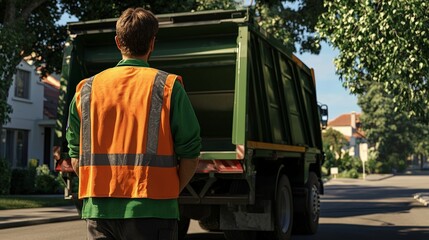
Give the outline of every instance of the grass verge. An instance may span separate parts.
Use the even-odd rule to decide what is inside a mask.
[[[0,210],[16,209],[25,208],[31,208],[50,207],[63,206],[74,205],[72,200],[63,199],[62,197],[55,197],[33,196],[0,196]]]

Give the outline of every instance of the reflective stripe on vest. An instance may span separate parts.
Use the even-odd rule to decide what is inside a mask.
[[[94,153],[92,148],[91,115],[91,94],[94,77],[92,77],[82,86],[81,93],[81,117],[82,121],[81,140],[81,155],[79,168],[81,173],[81,178],[86,179],[80,184],[79,195],[80,198],[91,197],[114,197],[143,198],[147,197],[156,199],[177,198],[178,192],[177,159],[172,155],[158,155],[158,151],[159,134],[161,122],[165,86],[169,73],[158,71],[153,81],[152,92],[150,99],[149,114],[147,117],[147,139],[144,153]],[[95,178],[103,180],[106,184],[99,183],[95,184],[91,183]],[[165,181],[170,179],[175,179],[170,183]],[[169,190],[169,184],[171,184],[173,190]],[[135,182],[133,177],[138,178]]]

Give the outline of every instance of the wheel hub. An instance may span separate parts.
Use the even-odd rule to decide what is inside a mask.
[[[313,221],[317,221],[318,218],[320,213],[320,195],[319,195],[317,186],[313,185],[311,189],[310,200],[311,207],[312,213],[312,217]]]

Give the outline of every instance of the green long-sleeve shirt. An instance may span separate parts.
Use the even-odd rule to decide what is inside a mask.
[[[82,213],[82,218],[142,218],[146,217],[165,218],[178,218],[179,214],[177,199],[157,200],[145,198],[138,199],[100,198],[85,198]],[[174,144],[175,155],[180,158],[194,158],[198,156],[201,148],[200,128],[191,104],[182,85],[176,81],[173,87],[170,112],[170,123]],[[74,97],[70,105],[68,124],[66,135],[68,143],[70,157],[79,159],[80,129],[81,122],[77,111],[75,97]],[[144,61],[135,59],[121,60],[116,67],[126,66],[149,67],[148,63]]]

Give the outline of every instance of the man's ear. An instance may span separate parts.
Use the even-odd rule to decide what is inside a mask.
[[[115,42],[117,47],[121,52],[121,46],[119,40],[117,36],[115,36]]]
[[[153,52],[153,51],[155,47],[154,44],[155,46],[155,41],[156,37],[153,37],[153,38],[150,43],[150,47],[149,51],[152,52]]]

